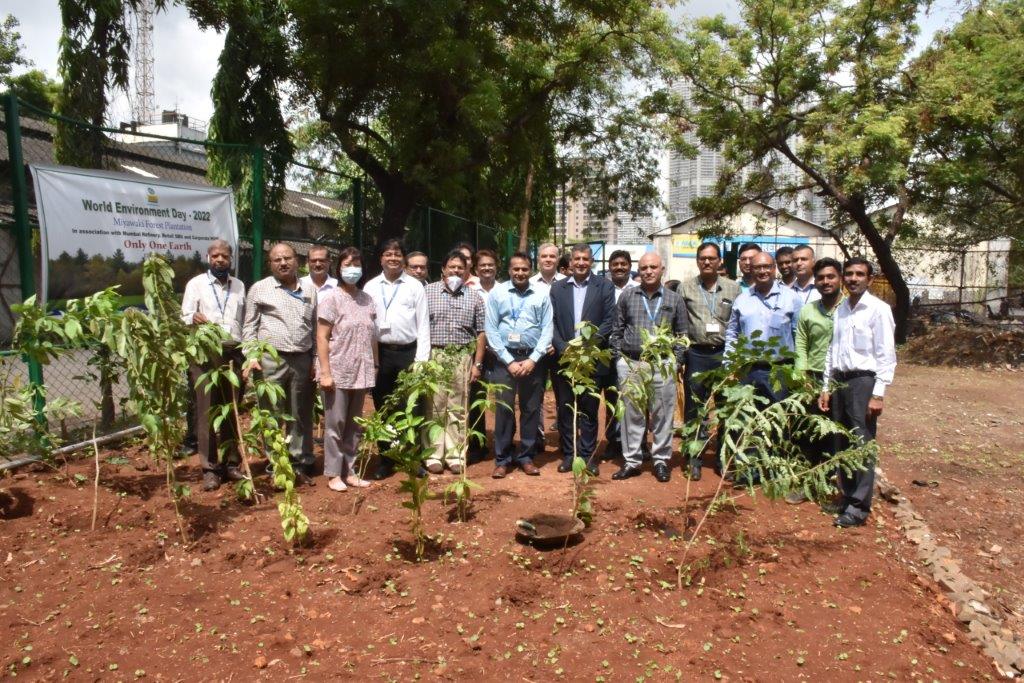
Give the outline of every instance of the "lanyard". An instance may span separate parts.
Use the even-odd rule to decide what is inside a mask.
[[[228,288],[225,294],[224,300],[222,304],[217,293],[217,289],[215,285],[214,280],[210,280],[210,284],[216,303],[221,315],[221,319],[224,319],[228,302],[230,297],[230,279],[228,282]]]
[[[658,292],[659,296],[658,303],[654,310],[653,314],[650,308],[648,296],[643,292],[640,293],[646,312],[652,324],[656,324],[656,320],[660,311],[661,306],[663,302],[664,296],[663,288],[659,288]]]
[[[401,283],[401,280],[396,280],[391,298],[389,300],[385,298],[384,285],[386,279],[381,281],[381,295],[384,306],[385,318],[390,307],[397,295],[398,287]]]
[[[526,304],[527,295],[521,295],[517,294],[516,296],[520,299],[520,304],[518,308],[515,307],[514,300],[510,302],[510,316],[513,322],[513,328],[515,327],[522,312]]]
[[[709,297],[707,292],[703,286],[703,284],[698,282],[698,287],[701,292],[710,315],[713,318],[717,317],[715,312],[718,293],[718,287],[716,281],[715,291]]]

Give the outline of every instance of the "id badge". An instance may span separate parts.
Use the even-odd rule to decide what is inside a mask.
[[[521,339],[520,333],[510,333],[508,336],[508,343],[520,343]]]
[[[717,322],[708,322],[705,329],[706,333],[711,334],[717,334],[721,333],[721,325]]]
[[[390,332],[390,323],[387,321],[381,321],[378,326],[378,331],[382,334],[386,334]]]

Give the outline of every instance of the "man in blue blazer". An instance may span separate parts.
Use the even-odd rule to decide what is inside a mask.
[[[609,279],[591,273],[593,258],[591,248],[586,243],[572,246],[570,259],[571,277],[554,283],[551,287],[553,326],[552,343],[555,355],[553,362],[558,370],[553,381],[557,406],[558,425],[563,459],[558,468],[559,472],[570,472],[573,458],[573,405],[574,396],[568,381],[561,373],[558,361],[570,341],[577,336],[576,326],[581,322],[588,322],[597,327],[602,348],[607,348],[615,316],[615,287]],[[597,439],[598,398],[588,395],[576,397],[577,415],[576,454],[587,462],[592,474],[597,474],[598,466],[594,455]],[[595,378],[600,387],[602,377],[611,371],[607,366],[601,366]]]

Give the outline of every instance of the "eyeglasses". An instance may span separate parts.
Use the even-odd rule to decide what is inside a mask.
[[[716,256],[715,257],[705,256],[701,256],[696,259],[700,262],[713,262],[719,260],[720,257]]]
[[[753,267],[753,271],[757,271],[761,272],[766,271],[771,271],[774,266],[770,265],[757,265]]]

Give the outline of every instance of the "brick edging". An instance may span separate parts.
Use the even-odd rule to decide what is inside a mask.
[[[1004,627],[998,612],[987,603],[988,592],[965,574],[949,548],[938,544],[934,535],[925,520],[914,508],[912,504],[886,476],[880,468],[876,468],[876,479],[879,496],[894,505],[896,518],[907,539],[917,546],[918,557],[935,582],[944,590],[953,607],[956,618],[965,625],[969,640],[991,658],[999,674],[1010,680],[1024,675],[1024,643],[1009,629]]]

